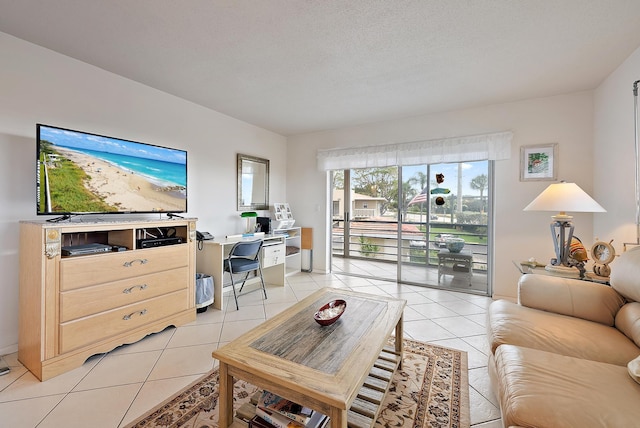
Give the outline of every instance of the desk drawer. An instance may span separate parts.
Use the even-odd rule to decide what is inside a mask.
[[[284,263],[285,259],[285,246],[282,244],[275,245],[263,246],[262,261],[262,267],[265,268],[276,265]]]
[[[189,308],[189,291],[185,289],[165,295],[87,317],[65,323],[60,324],[60,353],[65,353],[111,337],[122,333],[131,331],[144,325],[172,315]]]
[[[62,259],[60,263],[60,289],[63,291],[120,280],[172,269],[188,265],[189,252],[185,250],[185,243],[177,245],[148,249],[96,255]]]
[[[189,271],[186,266],[168,271],[151,274],[114,282],[67,291],[60,293],[60,323],[127,305],[175,291],[188,288]]]

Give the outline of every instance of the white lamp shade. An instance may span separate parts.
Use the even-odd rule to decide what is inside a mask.
[[[563,213],[568,212],[605,212],[607,211],[577,185],[573,183],[559,182],[550,185],[528,205],[524,209],[524,211],[551,211]]]

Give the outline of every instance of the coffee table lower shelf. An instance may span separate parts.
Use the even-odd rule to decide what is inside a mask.
[[[392,382],[393,375],[401,363],[401,356],[396,353],[393,344],[385,347],[371,369],[349,411],[348,410],[347,423],[349,428],[369,428],[373,426],[382,408],[382,404]],[[255,408],[261,392],[257,392],[252,398],[250,402],[242,405],[237,411],[232,428],[246,428],[249,420],[255,416]],[[330,422],[326,427],[330,427]]]

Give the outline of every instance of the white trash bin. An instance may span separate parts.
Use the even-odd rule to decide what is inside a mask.
[[[197,313],[205,312],[207,310],[208,306],[214,303],[214,284],[213,277],[209,275],[200,273],[196,273],[196,303]]]

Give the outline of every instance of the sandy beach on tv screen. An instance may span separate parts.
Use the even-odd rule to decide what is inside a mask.
[[[88,190],[99,196],[109,205],[115,207],[120,211],[147,211],[176,212],[185,211],[185,196],[178,189],[159,186],[153,183],[144,177],[113,165],[107,162],[83,153],[59,147],[55,147],[58,152],[69,159],[85,171],[91,178],[86,186]]]

